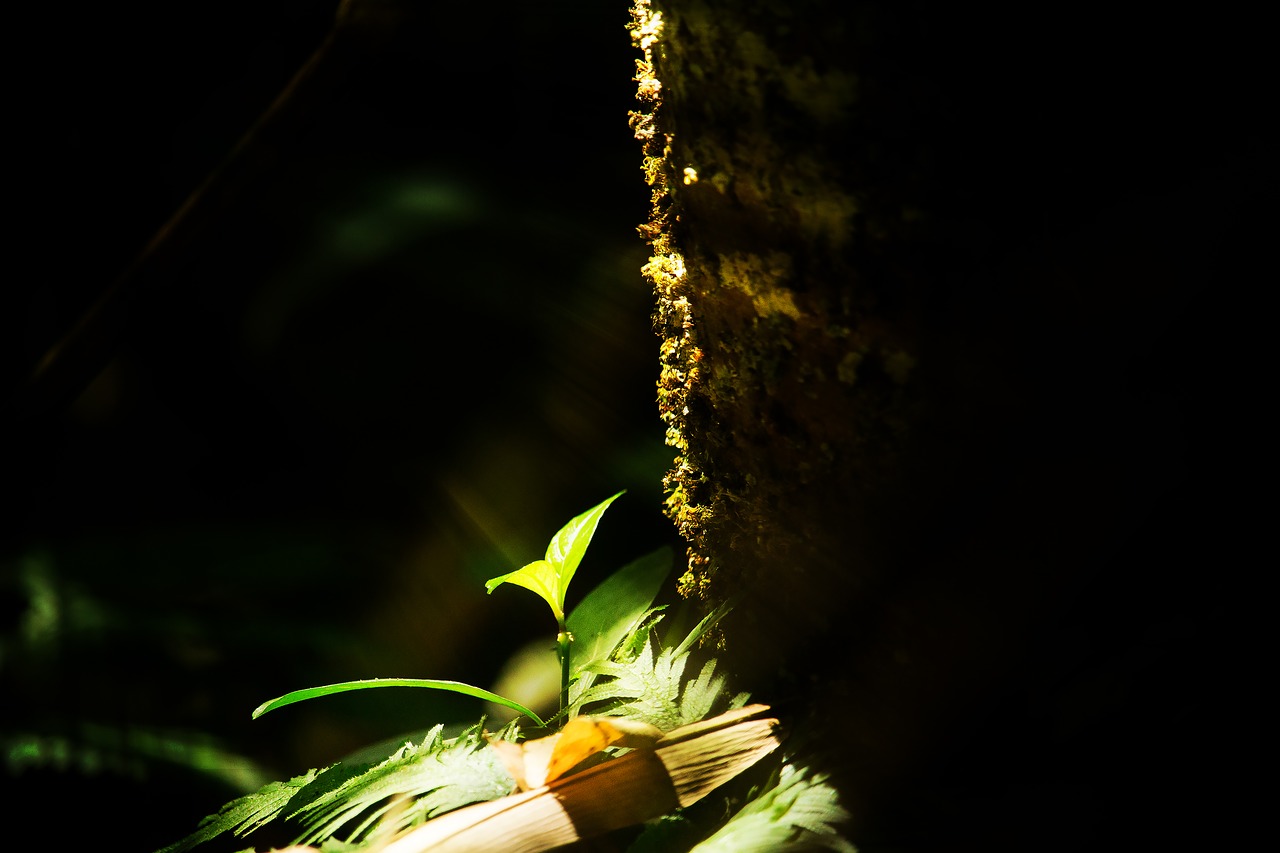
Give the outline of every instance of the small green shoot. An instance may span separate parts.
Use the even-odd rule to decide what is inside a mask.
[[[621,580],[613,582],[622,602],[629,602],[630,609],[611,607],[604,600],[609,593],[587,597],[583,615],[579,617],[577,611],[566,621],[564,610],[567,589],[583,557],[601,517],[610,504],[623,494],[625,489],[569,521],[550,541],[544,559],[530,563],[518,570],[485,582],[487,592],[506,582],[529,588],[550,605],[558,625],[557,650],[561,664],[561,711],[565,712],[571,675],[570,648],[574,638],[568,624],[592,631],[588,662],[593,663],[603,650],[611,649],[614,636],[624,636],[650,603],[667,569],[652,556],[628,566]],[[275,709],[309,699],[355,690],[385,687],[417,687],[446,690],[487,700],[511,709],[530,718],[541,728],[547,724],[530,709],[519,703],[478,687],[455,681],[430,679],[378,678],[345,682],[294,691],[263,703],[251,715],[255,719]],[[634,589],[649,590],[648,596],[642,603],[633,595]],[[596,634],[602,635],[605,643],[598,642]]]
[[[516,571],[486,581],[486,591],[491,594],[495,588],[505,583],[511,583],[528,589],[541,597],[550,607],[557,623],[557,652],[561,666],[561,712],[567,708],[569,683],[571,679],[571,648],[574,638],[567,625],[564,610],[568,587],[583,557],[601,517],[610,504],[623,494],[625,490],[619,492],[592,508],[570,520],[551,540],[544,558],[528,564]]]
[[[503,583],[512,583],[535,592],[549,605],[561,631],[566,630],[564,607],[567,589],[583,557],[601,517],[610,504],[623,494],[624,490],[574,518],[561,528],[549,543],[544,559],[532,562],[513,572],[487,580],[486,587],[488,594]]]
[[[675,645],[663,641],[655,630],[666,614],[653,603],[673,564],[672,550],[665,546],[630,562],[598,584],[565,615],[566,593],[604,511],[622,491],[568,522],[552,539],[544,558],[486,583],[489,592],[505,582],[531,589],[551,607],[559,628],[562,677],[561,710],[547,722],[516,701],[462,682],[430,679],[380,678],[334,684],[294,691],[259,705],[253,718],[286,705],[335,693],[379,687],[420,687],[452,691],[508,707],[545,728],[583,711],[645,723],[665,732],[706,719],[723,709],[744,707],[749,695],[730,692],[714,657],[695,663],[694,647],[731,606],[727,602],[705,616]],[[485,719],[447,739],[439,723],[420,742],[404,741],[383,759],[392,746],[384,744],[283,783],[272,783],[237,799],[202,821],[194,832],[159,853],[181,853],[223,834],[247,836],[271,821],[298,830],[294,849],[348,851],[381,849],[387,837],[400,835],[441,814],[508,796],[516,783],[494,742],[517,743],[525,736],[516,720],[508,721],[496,735],[485,731]],[[740,816],[708,839],[706,850],[758,848],[751,839],[766,836],[787,848],[793,838],[847,852],[831,840],[833,823],[844,816],[827,788],[803,787],[784,775],[762,805],[741,809]],[[647,849],[665,849],[660,838],[649,838]]]

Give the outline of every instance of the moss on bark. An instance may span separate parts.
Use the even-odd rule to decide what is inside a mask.
[[[867,516],[857,509],[896,484],[900,453],[921,400],[912,388],[920,351],[909,313],[913,282],[894,268],[922,214],[865,176],[879,158],[876,140],[864,133],[870,96],[862,90],[857,21],[838,18],[817,29],[808,22],[822,4],[692,2],[659,8],[638,3],[632,32],[646,56],[639,64],[640,95],[646,106],[632,120],[646,146],[645,172],[654,190],[654,216],[642,230],[655,251],[646,271],[655,288],[662,361],[658,400],[670,443],[680,452],[666,481],[669,514],[690,544],[688,569],[680,583],[685,594],[712,603],[740,596],[765,598],[738,611],[762,644],[751,643],[746,658],[774,667],[793,645],[777,637],[802,638],[839,612],[831,606],[849,594],[867,568],[859,563],[860,541],[850,522]],[[896,182],[905,178],[896,168],[887,177]]]
[[[634,117],[654,195],[653,218],[640,229],[650,243],[662,366],[657,400],[677,455],[666,482],[669,513],[690,544],[683,592],[709,604],[740,599],[722,632],[722,654],[745,686],[771,701],[793,698],[825,761],[843,771],[842,792],[865,836],[895,787],[945,767],[1008,690],[1036,690],[1062,624],[1085,625],[1117,593],[1142,610],[1167,560],[1180,560],[1187,532],[1218,511],[1194,487],[1177,490],[1184,423],[1207,422],[1183,373],[1192,363],[1205,384],[1231,371],[1211,369],[1194,305],[1229,305],[1205,291],[1250,279],[1223,277],[1258,241],[1217,242],[1266,205],[1257,176],[1272,170],[1256,115],[1258,69],[1234,50],[1217,64],[1189,60],[1184,45],[1205,43],[1198,25],[1168,22],[1172,35],[1153,40],[1143,14],[1021,15],[1014,24],[1001,9],[897,3],[636,0],[642,107]],[[964,785],[999,786],[1025,770],[1022,717],[1009,713],[963,763]],[[1179,545],[1154,543],[1152,529]]]

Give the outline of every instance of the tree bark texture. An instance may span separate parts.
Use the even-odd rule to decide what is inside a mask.
[[[996,697],[1026,686],[1062,625],[1106,621],[1105,598],[1151,604],[1168,620],[1194,596],[1160,579],[1172,534],[1217,518],[1204,490],[1201,444],[1212,441],[1188,390],[1228,378],[1203,358],[1200,310],[1207,283],[1241,272],[1258,252],[1247,226],[1274,174],[1253,105],[1260,55],[1236,44],[1229,64],[1189,63],[1180,46],[1215,47],[1216,35],[1168,21],[1155,31],[1134,15],[1011,18],[997,10],[866,3],[686,0],[638,1],[633,11],[641,107],[633,116],[653,194],[653,219],[640,229],[654,251],[646,271],[655,288],[662,362],[657,401],[677,455],[666,482],[668,513],[690,544],[682,592],[705,603],[739,602],[723,624],[722,651],[747,686],[794,699],[821,761],[837,774],[854,817],[853,839],[868,842],[974,732]],[[1003,741],[990,746],[993,777],[1017,748]],[[1209,550],[1208,536],[1183,539],[1179,549]],[[974,790],[991,779],[971,767]]]

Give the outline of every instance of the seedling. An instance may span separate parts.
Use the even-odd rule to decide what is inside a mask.
[[[486,591],[491,594],[495,588],[505,583],[512,583],[530,590],[540,596],[550,607],[557,623],[557,652],[561,666],[560,711],[567,711],[568,692],[571,672],[571,652],[574,636],[568,627],[564,611],[567,590],[603,513],[623,492],[618,493],[571,520],[552,539],[548,546],[544,559],[532,562],[513,572],[486,581]]]
[[[520,569],[486,581],[488,594],[506,582],[532,590],[549,605],[557,624],[557,652],[561,667],[560,717],[567,713],[569,688],[574,671],[571,666],[571,651],[576,627],[584,637],[603,638],[590,648],[598,655],[601,645],[611,652],[610,638],[616,644],[646,611],[669,569],[652,560],[639,562],[638,569],[622,570],[622,583],[615,583],[612,589],[597,592],[615,599],[610,602],[584,600],[574,615],[583,614],[580,618],[566,618],[565,605],[568,589],[605,510],[623,493],[624,489],[569,521],[551,539],[544,558],[527,564]],[[297,690],[263,703],[251,714],[255,719],[270,711],[302,701],[348,691],[387,687],[412,687],[446,690],[490,701],[525,715],[541,728],[547,725],[535,712],[516,701],[475,686],[451,680],[401,678],[373,678]],[[592,663],[594,659],[589,656],[582,661],[584,665]]]
[[[269,785],[226,804],[188,836],[159,853],[182,853],[225,833],[243,837],[278,819],[300,829],[293,849],[309,853],[497,849],[547,850],[619,828],[655,821],[637,840],[635,850],[672,849],[671,822],[655,820],[677,806],[686,831],[701,825],[686,818],[695,802],[779,748],[778,720],[766,717],[767,705],[747,705],[747,693],[730,694],[713,658],[686,672],[695,645],[728,608],[725,604],[706,616],[676,645],[660,643],[654,629],[665,614],[652,603],[673,562],[669,549],[660,549],[612,573],[566,615],[566,593],[602,516],[621,491],[566,523],[550,541],[544,558],[486,582],[488,593],[507,582],[531,590],[548,604],[556,621],[556,649],[561,669],[560,711],[552,718],[564,728],[530,742],[516,719],[491,734],[481,721],[449,739],[437,723],[420,743],[406,742],[384,759],[367,763],[358,757]],[[848,853],[853,850],[833,829],[846,815],[822,776],[783,767],[734,818],[725,820],[725,801],[707,812],[717,835],[693,853],[732,849],[791,849],[823,847]],[[381,677],[298,690],[261,704],[253,713],[254,718],[289,704],[340,692],[381,687],[422,687],[460,693],[511,708],[545,730],[547,723],[516,701],[459,681]],[[602,716],[577,715],[586,706]]]

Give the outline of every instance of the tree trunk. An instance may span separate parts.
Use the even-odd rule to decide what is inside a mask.
[[[655,288],[662,363],[658,403],[677,457],[666,481],[668,511],[690,545],[682,592],[709,605],[738,600],[721,633],[722,652],[761,701],[794,702],[795,722],[818,762],[838,776],[858,844],[940,837],[991,848],[1053,823],[1066,843],[1141,825],[1144,812],[1131,802],[1115,815],[1126,782],[1101,778],[1089,761],[1125,744],[1120,776],[1172,796],[1171,784],[1146,772],[1168,766],[1164,722],[1133,734],[1124,728],[1155,711],[1173,660],[1196,643],[1194,630],[1172,630],[1157,666],[1135,669],[1122,661],[1149,628],[1172,625],[1197,594],[1160,578],[1163,559],[1209,558],[1215,509],[1204,491],[1210,420],[1197,418],[1189,383],[1220,378],[1202,357],[1188,360],[1200,320],[1191,314],[1212,271],[1243,271],[1256,248],[1238,226],[1262,209],[1258,178],[1268,175],[1247,46],[1233,45],[1234,64],[1188,63],[1179,44],[1213,45],[1213,29],[1170,24],[1153,36],[1141,20],[1012,21],[993,11],[832,2],[637,0],[633,13],[642,107],[633,117],[655,203],[642,232],[654,251],[646,271]],[[1114,702],[1096,682],[1107,673],[1156,690]],[[1085,793],[1030,794],[1017,788],[1028,779]]]

